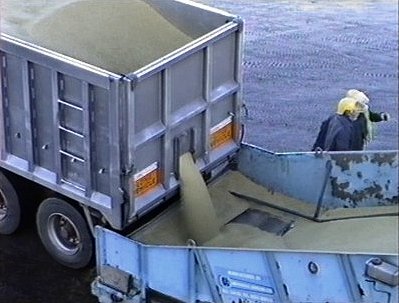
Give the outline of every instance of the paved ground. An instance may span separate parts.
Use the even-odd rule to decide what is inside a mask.
[[[202,2],[240,15],[245,21],[244,96],[249,109],[249,117],[246,122],[246,133],[245,140],[273,151],[307,151],[312,146],[321,121],[334,111],[338,101],[348,89],[355,88],[367,91],[372,100],[371,109],[378,112],[385,111],[391,113],[392,119],[389,123],[378,123],[376,139],[368,148],[375,150],[398,149],[398,0],[379,1],[361,0],[337,0],[331,1],[307,0],[199,0]]]
[[[393,118],[390,122],[378,124],[377,139],[370,145],[369,149],[398,149],[398,0],[335,0],[331,1],[311,0],[233,0],[202,0],[200,1],[241,15],[246,22],[244,69],[245,75],[244,94],[249,110],[245,140],[274,151],[296,151],[309,150],[321,121],[334,111],[336,103],[349,88],[366,89],[372,100],[372,106],[375,111],[388,111]],[[90,294],[89,284],[94,276],[94,268],[80,271],[66,269],[52,261],[43,249],[37,237],[34,226],[30,224],[13,236],[0,236],[0,302],[31,303],[68,303],[72,302],[89,303],[97,301]]]

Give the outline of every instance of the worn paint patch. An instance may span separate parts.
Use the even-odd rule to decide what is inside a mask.
[[[331,154],[331,158],[335,163],[335,165],[341,168],[341,171],[345,171],[350,169],[352,165],[353,164],[366,162],[368,161],[368,157],[367,155],[359,154]]]
[[[359,206],[359,203],[368,199],[374,198],[379,200],[378,205],[387,205],[398,204],[398,196],[396,196],[389,198],[384,195],[385,189],[380,185],[373,181],[372,185],[360,190],[356,189],[352,191],[350,189],[350,181],[340,182],[337,177],[331,177],[331,181],[332,195],[340,199],[348,202],[350,207],[355,207]]]
[[[398,153],[393,152],[391,153],[381,153],[363,154],[359,153],[341,154],[331,154],[331,158],[335,163],[343,171],[349,170],[352,166],[354,164],[369,162],[376,165],[380,166],[384,165],[388,165],[392,167],[398,167]]]
[[[372,163],[375,163],[379,165],[380,166],[385,164],[389,164],[391,166],[395,165],[397,168],[398,162],[398,154],[393,152],[391,153],[375,153],[373,158],[369,161]]]
[[[398,152],[383,152],[362,152],[364,153],[355,152],[332,154],[330,155],[333,166],[328,187],[328,193],[331,195],[328,200],[339,202],[335,204],[331,202],[328,207],[358,207],[384,205],[398,205],[398,191],[397,180],[398,174],[397,170],[398,166]]]

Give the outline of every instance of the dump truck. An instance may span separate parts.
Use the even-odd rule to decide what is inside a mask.
[[[13,24],[12,11],[14,2],[3,17],[0,51],[1,60],[0,153],[0,233],[10,234],[19,226],[22,203],[31,202],[20,199],[24,182],[38,186],[45,197],[39,204],[36,214],[38,232],[45,247],[56,260],[65,265],[76,268],[85,266],[93,254],[92,232],[95,236],[97,274],[91,290],[100,302],[216,302],[221,303],[298,302],[396,302],[398,298],[398,151],[275,153],[241,142],[242,70],[243,22],[238,16],[185,0],[105,1],[101,2],[61,0],[44,9],[32,10],[32,18],[21,24]],[[186,167],[199,178],[193,178],[199,188],[207,190],[212,207],[193,230],[189,219],[199,219],[185,210],[185,197],[178,199],[187,187],[186,173],[181,166],[181,157],[189,154],[193,165]],[[215,218],[217,230],[211,229],[198,241],[202,228],[207,230],[208,217]],[[142,19],[148,13],[152,18]]]
[[[0,53],[0,87],[0,234],[11,234],[19,227],[24,204],[34,204],[33,198],[21,199],[25,183],[33,184],[43,198],[35,212],[37,229],[44,247],[61,264],[74,268],[85,267],[93,256],[93,233],[95,224],[121,231],[126,229],[150,211],[176,195],[179,183],[178,168],[179,155],[188,151],[195,155],[204,176],[210,176],[213,170],[222,163],[231,161],[238,150],[240,141],[241,66],[243,22],[235,16],[188,1],[139,0],[103,2],[64,0],[39,2],[28,5],[21,1],[2,2]]]

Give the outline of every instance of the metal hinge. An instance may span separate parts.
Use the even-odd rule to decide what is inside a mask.
[[[372,278],[381,282],[389,285],[395,287],[399,285],[399,267],[386,262],[379,258],[372,258],[366,262],[366,272],[365,270],[366,275]]]

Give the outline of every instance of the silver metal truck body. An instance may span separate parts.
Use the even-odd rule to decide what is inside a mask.
[[[234,154],[238,148],[240,139],[239,135],[241,95],[242,22],[235,17],[188,1],[167,1],[147,0],[149,4],[172,23],[181,28],[194,38],[192,42],[137,70],[125,75],[118,74],[86,63],[3,33],[0,42],[1,77],[0,128],[0,167],[29,179],[101,213],[113,228],[122,229],[162,201],[176,192],[178,186],[177,161],[180,154],[189,150],[193,152],[202,171],[207,172]]]

